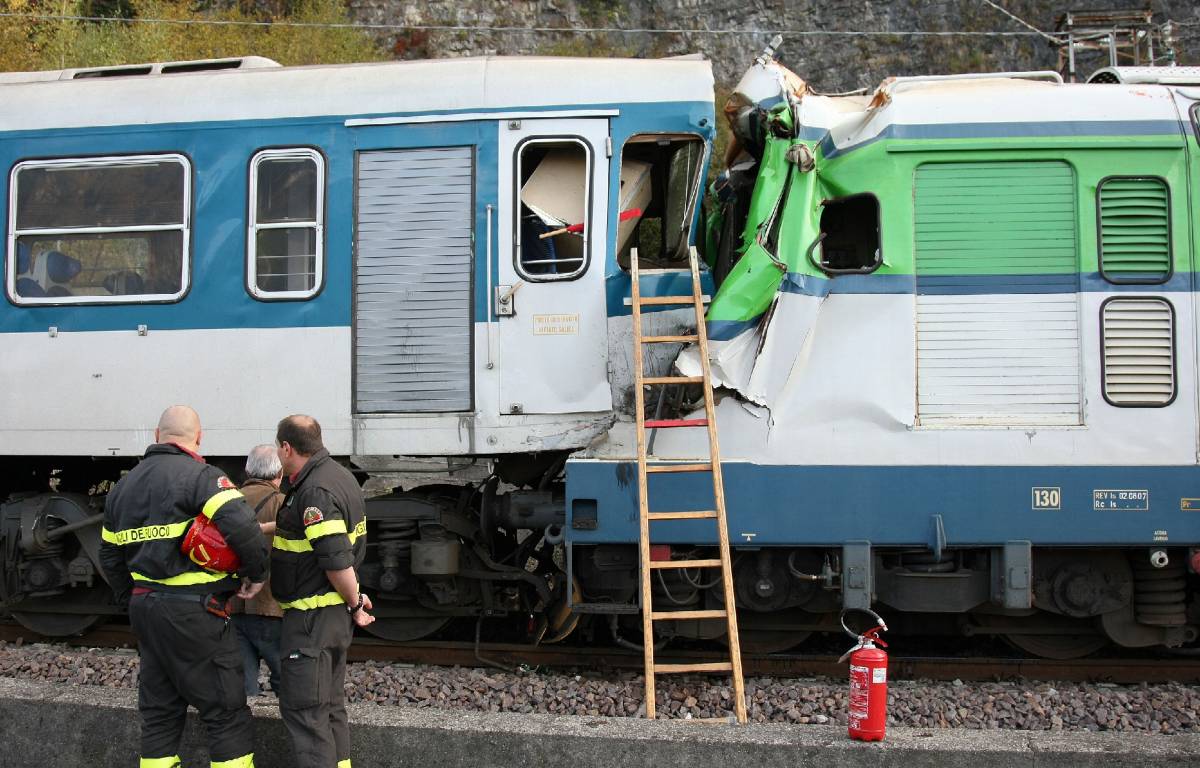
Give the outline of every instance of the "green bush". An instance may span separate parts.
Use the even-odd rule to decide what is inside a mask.
[[[189,60],[254,55],[265,56],[287,65],[375,61],[389,58],[388,51],[366,30],[323,25],[350,24],[344,0],[300,0],[275,4],[276,11],[247,11],[238,6],[205,7],[187,2],[167,2],[163,0],[121,0],[117,2],[50,2],[43,0],[0,0],[0,10],[17,16],[0,17],[0,71],[25,71],[104,66],[142,62]],[[107,16],[113,20],[85,21],[37,16],[94,16]],[[290,26],[283,21],[317,26]],[[195,21],[224,23],[186,23]]]

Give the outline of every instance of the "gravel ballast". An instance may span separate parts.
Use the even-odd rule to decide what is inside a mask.
[[[1200,686],[1174,684],[1127,686],[1113,684],[895,681],[889,684],[889,725],[929,728],[1002,729],[1073,731],[1116,731],[1170,734],[1200,732]],[[625,672],[607,675],[530,672],[508,673],[497,670],[363,662],[349,665],[346,684],[347,701],[393,706],[488,712],[538,713],[618,717],[644,715],[641,675]],[[0,677],[79,685],[136,688],[138,661],[135,651],[83,649],[41,644],[23,645],[0,642]],[[824,678],[784,679],[748,677],[746,683],[751,721],[845,726],[847,681]],[[659,717],[683,718],[720,716],[730,709],[731,689],[718,678],[671,678],[659,681]]]

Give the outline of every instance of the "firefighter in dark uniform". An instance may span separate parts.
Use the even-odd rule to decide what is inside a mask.
[[[350,741],[344,694],[346,660],[354,626],[366,626],[375,619],[368,613],[372,603],[360,590],[355,568],[363,562],[366,545],[365,503],[361,489],[351,472],[332,459],[323,445],[319,424],[312,417],[297,415],[284,418],[278,425],[276,441],[285,477],[283,486],[286,496],[277,518],[271,554],[273,594],[284,611],[281,639],[281,672],[280,711],[295,748],[298,768],[350,768]]]
[[[257,519],[229,478],[198,455],[201,433],[198,415],[188,406],[173,406],[164,412],[143,460],[117,483],[106,499],[100,556],[103,570],[118,600],[128,603],[131,623],[138,642],[140,661],[138,705],[142,720],[140,768],[175,768],[180,765],[178,750],[189,703],[196,708],[207,731],[211,768],[253,768],[253,725],[245,698],[241,657],[233,627],[229,623],[224,603],[233,592],[250,597],[259,590],[268,573],[268,553]],[[203,557],[185,555],[181,547],[191,527],[212,526],[221,534]],[[197,562],[230,563],[240,559],[241,589],[237,574],[206,569]]]

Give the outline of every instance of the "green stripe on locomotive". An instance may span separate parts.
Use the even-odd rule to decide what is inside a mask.
[[[1169,199],[1170,260],[1175,273],[1191,271],[1186,146],[1196,149],[1196,138],[1185,132],[1174,136],[1082,136],[1033,138],[883,139],[825,157],[823,142],[768,136],[742,238],[742,255],[714,298],[707,318],[711,321],[749,321],[767,310],[787,273],[825,279],[826,275],[809,261],[808,250],[820,232],[822,202],[862,193],[874,194],[880,205],[882,265],[872,274],[914,276],[917,253],[921,255],[921,276],[1054,275],[1100,272],[1098,188],[1112,177],[1155,178],[1165,183]],[[1154,245],[1163,237],[1162,211],[1147,210],[1145,221],[1129,221],[1129,230]],[[806,144],[816,158],[816,170],[805,173],[786,159],[793,144]],[[778,249],[773,255],[762,244],[778,210]],[[771,118],[790,130],[789,112],[779,108]]]

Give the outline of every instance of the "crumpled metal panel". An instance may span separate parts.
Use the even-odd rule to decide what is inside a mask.
[[[356,201],[355,334],[355,409],[357,413],[387,413],[464,411],[472,409],[471,316],[473,153],[470,147],[363,152],[359,155]]]

